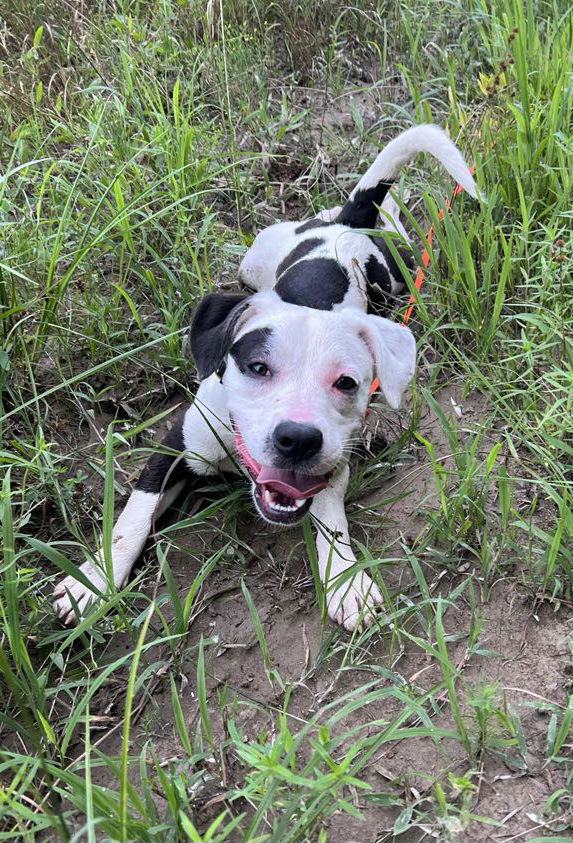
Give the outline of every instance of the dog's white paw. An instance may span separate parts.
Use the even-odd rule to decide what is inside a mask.
[[[77,622],[87,611],[90,606],[99,599],[98,595],[92,591],[72,576],[67,576],[57,584],[53,594],[54,601],[53,606],[59,618],[67,625]],[[99,592],[106,593],[107,585],[102,575],[90,562],[84,564],[79,568]],[[74,607],[74,601],[79,611],[79,617]]]
[[[328,592],[327,596],[329,617],[349,631],[353,631],[357,626],[363,628],[370,625],[374,619],[376,607],[382,604],[382,596],[378,587],[366,573],[359,573],[351,579],[344,582],[340,587]]]

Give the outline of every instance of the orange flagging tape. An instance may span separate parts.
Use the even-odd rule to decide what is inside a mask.
[[[421,259],[422,265],[418,266],[414,281],[414,286],[419,292],[425,278],[424,270],[428,267],[429,261],[429,254],[428,249],[432,244],[434,233],[434,227],[432,223],[425,238],[426,247],[422,253]],[[408,323],[414,308],[415,300],[414,295],[411,294],[408,301],[407,307],[402,320],[405,325]],[[461,184],[456,184],[451,197],[446,200],[445,210],[448,211],[454,198],[460,194],[464,189]],[[380,384],[378,378],[374,378],[370,388],[371,395],[377,390]],[[444,210],[439,208],[438,219],[442,221],[444,214]],[[476,168],[472,165],[469,169],[472,174]]]

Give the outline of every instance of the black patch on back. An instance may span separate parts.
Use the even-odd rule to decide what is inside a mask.
[[[314,237],[305,240],[298,244],[283,260],[277,268],[276,276],[277,280],[291,265],[305,257],[317,247],[321,245],[325,242],[322,238]]]
[[[379,315],[385,314],[389,309],[391,294],[391,281],[389,272],[385,265],[375,255],[371,255],[368,259],[365,266],[367,286],[368,308],[368,313],[373,313]]]
[[[295,234],[300,234],[313,229],[317,228],[321,228],[327,226],[332,225],[332,222],[314,218],[304,222],[295,229]]]
[[[253,330],[243,335],[231,346],[230,353],[239,369],[243,374],[247,373],[249,364],[258,360],[264,353],[268,351],[269,339],[272,333],[272,328],[262,328]]]
[[[188,479],[194,476],[190,470],[184,458],[169,454],[154,453],[149,458],[139,478],[134,485],[135,489],[156,494],[173,486],[182,479]],[[185,450],[183,438],[183,421],[185,413],[183,412],[178,417],[162,441],[161,445],[180,454]]]
[[[376,224],[380,207],[393,182],[380,182],[374,187],[358,191],[353,199],[349,199],[345,204],[334,222],[354,228],[374,228]]]
[[[371,236],[370,238],[373,243],[382,254],[391,276],[397,283],[407,285],[407,279],[401,271],[389,248],[382,237]],[[415,263],[413,253],[409,248],[402,246],[397,246],[397,250],[406,266],[412,272],[415,268]]]
[[[301,261],[287,269],[278,282],[274,290],[285,302],[321,310],[331,310],[334,304],[342,302],[349,288],[348,274],[333,258],[310,258]]]
[[[365,266],[367,281],[368,285],[376,285],[389,294],[391,291],[391,280],[388,270],[381,260],[380,260],[374,255],[370,255]]]

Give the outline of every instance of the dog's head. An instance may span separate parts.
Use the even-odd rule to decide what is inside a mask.
[[[234,429],[237,452],[252,478],[255,503],[261,516],[272,523],[294,524],[309,510],[313,495],[327,486],[331,475],[344,463],[365,416],[372,379],[376,375],[389,406],[397,408],[415,367],[415,340],[409,329],[397,323],[350,308],[337,311],[322,311],[285,303],[273,291],[246,296],[213,294],[206,297],[197,308],[191,327],[191,348],[201,380],[218,371],[227,394],[227,404]]]

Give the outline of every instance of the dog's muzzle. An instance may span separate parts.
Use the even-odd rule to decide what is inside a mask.
[[[328,486],[328,475],[314,476],[262,465],[250,455],[242,436],[233,422],[235,447],[243,465],[255,483],[254,496],[255,502],[262,517],[274,523],[292,524],[300,520],[309,511],[313,496]]]

